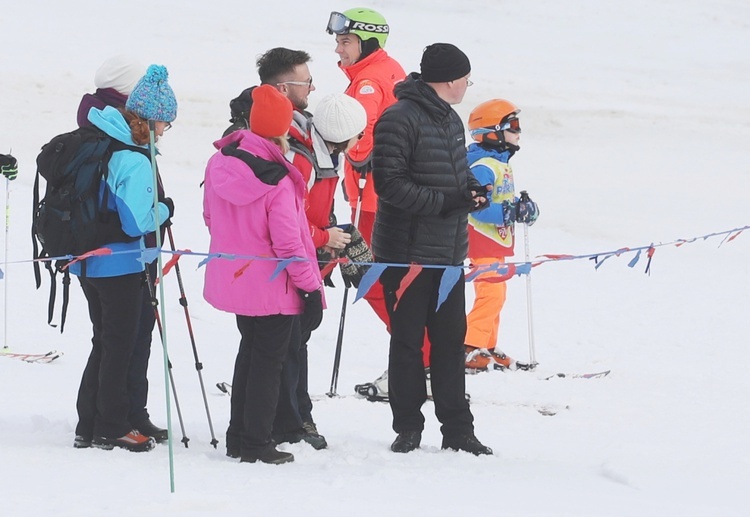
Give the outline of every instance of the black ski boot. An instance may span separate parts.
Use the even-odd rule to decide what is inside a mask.
[[[262,449],[249,453],[242,453],[240,462],[254,463],[258,461],[268,464],[274,464],[278,465],[294,461],[294,456],[290,453],[277,450],[272,442],[271,444]]]
[[[405,431],[398,434],[391,446],[391,451],[397,453],[407,453],[419,448],[421,441],[421,431]]]
[[[484,455],[492,455],[493,453],[492,449],[484,445],[477,439],[473,433],[464,434],[450,437],[443,437],[441,448],[468,452],[477,456]]]

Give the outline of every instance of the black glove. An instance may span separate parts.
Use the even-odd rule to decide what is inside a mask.
[[[174,204],[173,200],[169,197],[164,197],[159,199],[159,201],[167,206],[169,212],[169,216],[170,220],[173,217],[174,213]]]
[[[485,200],[485,204],[487,202],[490,191],[487,190],[487,186],[483,186],[478,190],[476,191],[476,195],[473,197],[478,198],[482,198]]]
[[[320,288],[318,290],[310,292],[299,290],[298,291],[304,302],[304,311],[300,318],[301,329],[302,333],[312,332],[319,327],[322,321],[323,314],[322,295]]]
[[[457,215],[466,214],[471,211],[475,204],[471,196],[471,192],[467,190],[468,191],[454,191],[443,193],[444,197],[444,202],[440,214],[445,217]]]
[[[521,195],[516,205],[516,222],[527,224],[531,227],[539,216],[539,209],[535,202],[531,200],[526,191],[521,191]]]
[[[17,177],[18,173],[18,166],[16,158],[9,154],[5,155],[0,154],[0,173],[4,176],[9,180],[13,180]]]

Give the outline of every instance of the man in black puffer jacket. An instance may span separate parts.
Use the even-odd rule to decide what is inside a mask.
[[[437,43],[426,47],[421,62],[421,74],[413,73],[395,87],[397,102],[385,111],[374,128],[373,181],[379,198],[373,235],[372,250],[378,262],[406,264],[414,263],[425,266],[397,299],[400,283],[408,271],[407,267],[388,267],[381,277],[391,322],[391,336],[389,360],[389,399],[393,415],[393,429],[399,434],[391,446],[392,452],[407,453],[419,447],[424,423],[421,407],[427,398],[421,350],[426,327],[431,343],[431,383],[436,415],[442,426],[442,448],[467,451],[476,455],[492,454],[492,450],[480,443],[474,435],[473,418],[465,394],[464,363],[464,343],[466,320],[463,271],[442,305],[437,309],[438,292],[444,268],[431,266],[462,266],[468,251],[467,213],[486,207],[486,187],[481,186],[469,170],[466,155],[464,125],[451,105],[460,103],[469,85],[470,65],[467,55],[451,44]]]

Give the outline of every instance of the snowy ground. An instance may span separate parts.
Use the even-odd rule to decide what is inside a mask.
[[[229,381],[239,337],[232,316],[215,311],[201,299],[203,273],[192,256],[181,262],[218,450],[214,450],[174,276],[165,279],[168,341],[189,447],[173,444],[175,493],[170,493],[169,446],[147,454],[73,449],[75,395],[90,345],[90,327],[82,294],[74,287],[65,335],[45,325],[48,284],[34,291],[29,237],[34,161],[40,146],[54,135],[73,128],[80,95],[93,89],[93,71],[110,55],[126,52],[167,67],[180,104],[178,121],[163,142],[160,167],[177,206],[174,230],[178,248],[207,251],[208,235],[202,224],[200,183],[212,143],[227,125],[229,100],[257,79],[254,57],[275,45],[308,50],[316,86],[310,103],[347,86],[324,28],[329,11],[352,7],[327,0],[314,3],[291,0],[282,5],[220,0],[208,7],[197,1],[105,3],[25,1],[4,3],[0,93],[0,150],[18,156],[22,174],[11,186],[4,314],[9,346],[18,352],[64,351],[64,357],[47,366],[0,358],[1,515],[296,515],[453,515],[474,513],[548,516],[747,515],[743,493],[750,486],[748,302],[750,234],[720,245],[723,236],[656,250],[648,277],[645,258],[629,269],[632,252],[610,259],[596,271],[590,259],[548,263],[533,270],[533,310],[538,372],[468,376],[478,438],[495,449],[493,458],[439,451],[440,434],[429,402],[424,409],[428,419],[421,451],[403,456],[391,454],[390,408],[353,398],[353,385],[378,377],[386,365],[387,335],[364,301],[350,307],[337,399],[327,399],[342,292],[328,289],[329,309],[311,344],[311,392],[316,396],[315,417],[331,448],[317,452],[304,445],[285,446],[297,459],[284,467],[242,464],[223,456],[229,401],[214,384]],[[740,0],[683,0],[472,2],[382,0],[369,5],[385,14],[393,30],[386,49],[410,71],[417,69],[423,46],[440,40],[455,43],[471,57],[473,86],[458,109],[464,120],[474,105],[493,97],[505,97],[523,107],[522,151],[512,160],[519,188],[528,189],[543,213],[530,233],[532,254],[589,254],[701,236],[748,225],[750,110],[750,5]],[[525,278],[512,279],[499,344],[511,356],[528,360]],[[167,423],[161,351],[155,347],[151,363],[150,410],[156,423]],[[605,379],[539,379],[556,372],[588,372],[612,369]],[[172,404],[172,431],[182,437]],[[554,417],[537,413],[542,406],[558,411]]]

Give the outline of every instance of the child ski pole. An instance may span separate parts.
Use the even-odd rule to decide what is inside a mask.
[[[528,332],[530,360],[530,367],[533,368],[537,365],[535,355],[533,321],[532,300],[531,279],[531,268],[526,276],[526,291]],[[524,234],[524,252],[525,262],[530,264],[530,254],[528,228],[529,224],[524,222],[523,226]],[[529,202],[530,199],[526,191],[521,191],[520,202]]]
[[[10,181],[8,177],[5,178],[6,190],[5,217],[5,239],[4,262],[3,270],[4,276],[4,328],[3,351],[8,351],[9,348],[7,336],[8,322],[8,283],[7,276],[8,266],[9,226],[10,215],[9,192],[9,185]]]

